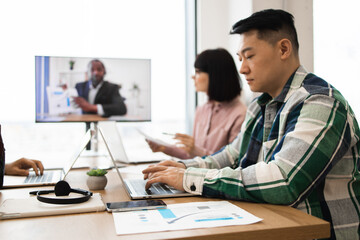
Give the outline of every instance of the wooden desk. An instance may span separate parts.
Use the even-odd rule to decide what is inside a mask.
[[[117,236],[116,234],[112,214],[107,212],[88,213],[69,215],[17,219],[0,221],[0,239],[103,239],[175,239],[211,239],[217,240],[232,239],[308,239],[329,237],[330,233],[330,228],[329,223],[287,206],[281,206],[266,204],[258,204],[235,201],[230,202],[263,219],[261,222],[249,225],[186,230],[130,235]],[[114,170],[107,173],[108,179],[108,184],[105,190],[99,191],[102,194],[104,202],[119,201],[125,201],[130,200]],[[87,189],[86,182],[86,175],[84,170],[74,170],[69,173],[67,180],[73,188],[80,188]],[[28,188],[24,189],[12,189],[0,190],[0,203],[9,198],[14,198],[27,197],[29,191],[38,189],[40,188]],[[182,198],[174,198],[162,199],[168,204],[181,203],[197,201],[214,201],[215,199],[204,198],[200,197],[186,197]]]
[[[95,122],[104,121],[108,119],[106,118],[104,118],[96,114],[85,114],[81,115],[75,114],[69,114],[71,115],[67,115],[65,119],[61,121],[66,122]]]

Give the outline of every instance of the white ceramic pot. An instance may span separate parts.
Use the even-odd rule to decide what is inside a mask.
[[[88,176],[87,181],[87,185],[90,190],[103,190],[105,187],[107,183],[107,177],[105,176]]]

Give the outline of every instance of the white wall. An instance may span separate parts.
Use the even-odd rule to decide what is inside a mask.
[[[210,48],[223,47],[227,48],[230,52],[235,53],[237,52],[237,42],[234,42],[232,37],[229,33],[233,24],[239,20],[248,16],[251,14],[251,0],[245,0],[241,1],[237,0],[200,0],[198,3],[198,48],[199,52],[206,49]]]
[[[198,24],[198,37],[197,41],[198,47],[198,53],[210,48],[216,48],[221,47],[227,49],[234,59],[239,69],[239,62],[236,54],[238,49],[238,43],[239,35],[230,35],[229,33],[233,24],[242,19],[247,17],[252,13],[251,9],[252,7],[251,0],[208,0],[198,0],[198,14],[197,18]],[[252,93],[247,85],[243,80],[243,90],[242,97],[245,102],[248,102],[251,97],[252,99]],[[201,104],[206,101],[206,95],[203,93],[198,94],[198,103]]]
[[[357,90],[360,89],[360,76],[358,72],[360,64],[360,17],[359,13],[360,5],[360,1],[356,0],[342,0],[340,5],[338,0],[314,0],[314,43],[315,49],[314,53],[315,73],[327,81],[340,91],[349,103],[358,119],[360,119],[360,95]]]

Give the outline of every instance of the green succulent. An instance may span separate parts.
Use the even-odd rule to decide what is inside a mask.
[[[103,176],[108,173],[107,172],[105,169],[99,169],[95,168],[97,169],[92,169],[86,173],[88,174],[86,175],[93,176]]]

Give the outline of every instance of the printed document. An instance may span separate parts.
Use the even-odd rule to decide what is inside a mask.
[[[137,131],[142,135],[146,138],[145,139],[149,140],[157,144],[162,145],[168,147],[174,147],[175,145],[170,144],[160,139],[152,137],[141,130],[137,128]]]
[[[257,223],[262,220],[246,211],[226,201],[209,201],[207,202],[197,202],[174,204],[168,205],[167,209],[147,210],[124,212],[112,212],[113,216],[117,235],[132,234],[148,232],[154,232],[174,230],[178,230],[200,228],[205,228],[236,225],[241,225]]]

